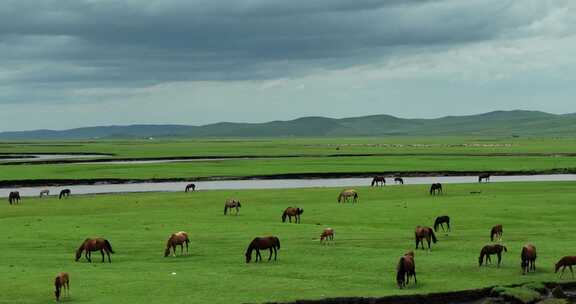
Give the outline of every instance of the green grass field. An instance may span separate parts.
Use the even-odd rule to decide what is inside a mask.
[[[71,273],[71,297],[64,300],[70,303],[253,303],[344,296],[377,296],[448,291],[520,282],[558,280],[551,267],[560,256],[576,254],[574,216],[576,209],[576,183],[503,183],[448,185],[445,197],[430,197],[425,186],[386,187],[382,189],[359,188],[361,199],[359,204],[338,205],[335,201],[339,189],[313,189],[238,191],[208,191],[189,194],[175,193],[75,196],[67,200],[27,198],[18,207],[0,203],[0,275],[1,303],[53,303],[52,284],[56,272],[65,271]],[[449,235],[438,233],[439,242],[430,251],[417,250],[416,261],[419,284],[402,291],[395,286],[394,269],[400,255],[414,246],[413,232],[416,225],[432,225],[435,216],[444,214],[452,216],[453,230]],[[245,264],[243,253],[253,236],[278,235],[282,243],[277,263]],[[504,243],[509,249],[500,269],[493,266],[479,268],[477,262],[479,250],[489,242],[489,228],[496,223],[504,224]],[[98,253],[93,264],[73,261],[74,251],[85,237],[101,236],[110,240],[115,251],[111,264],[100,264]],[[190,256],[163,258],[162,253],[169,234],[180,230],[189,231],[192,240]],[[538,249],[537,274],[520,275],[520,247],[527,242],[533,242]],[[301,225],[280,223],[282,209],[289,206],[299,206],[305,209]],[[223,199],[232,196],[239,198],[243,204],[240,216],[223,216]],[[320,246],[318,237],[323,227],[335,228],[336,240],[334,246]],[[475,190],[482,190],[480,195],[469,194]]]

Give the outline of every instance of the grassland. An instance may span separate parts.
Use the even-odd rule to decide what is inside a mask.
[[[26,198],[21,206],[0,205],[0,303],[52,303],[52,277],[59,271],[71,272],[72,294],[66,301],[72,303],[251,303],[343,296],[377,296],[446,291],[520,282],[557,280],[551,266],[560,256],[576,254],[576,245],[573,241],[576,183],[506,183],[502,184],[448,185],[448,196],[429,197],[424,186],[386,187],[382,189],[360,188],[361,200],[359,204],[337,205],[334,199],[339,189],[309,189],[242,191],[211,191],[188,194],[174,193],[74,196],[67,200]],[[453,231],[448,235],[441,233],[431,252],[417,251],[416,257],[419,285],[399,291],[394,282],[394,268],[400,254],[414,246],[413,230],[416,225],[431,225],[435,216],[448,213],[453,219]],[[278,235],[283,243],[278,262],[245,265],[243,253],[252,237],[269,234]],[[112,256],[112,264],[93,263],[73,262],[74,251],[83,239],[90,236],[102,236],[109,239],[117,253]],[[502,267],[477,267],[479,249],[488,242],[489,227],[497,223],[504,224],[504,243],[509,248]],[[162,254],[165,241],[171,232],[188,230],[192,240],[190,256],[163,258]],[[538,249],[537,273],[522,277],[519,265],[520,247],[527,242],[533,242]],[[281,211],[288,206],[299,206],[305,209],[301,225],[280,223]],[[240,216],[223,216],[223,200],[230,196],[238,197],[244,203]],[[336,243],[332,246],[321,246],[318,241],[319,232],[328,225],[336,230]],[[481,195],[468,194],[474,190],[483,190]]]

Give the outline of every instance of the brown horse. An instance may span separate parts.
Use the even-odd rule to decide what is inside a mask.
[[[287,207],[283,213],[282,218],[282,222],[284,222],[286,221],[286,217],[288,217],[289,222],[291,222],[291,218],[294,217],[295,217],[295,223],[300,223],[300,215],[303,214],[303,209],[301,208]]]
[[[346,189],[341,192],[338,197],[338,203],[344,202],[348,202],[351,196],[353,198],[352,202],[355,203],[357,202],[359,197],[357,191],[353,189]]]
[[[378,186],[385,186],[386,182],[386,180],[384,176],[375,176],[372,181],[371,183],[371,187]]]
[[[446,216],[438,216],[435,220],[434,227],[434,231],[437,232],[438,232],[438,228],[441,227],[442,231],[446,231],[444,229],[444,224],[446,224],[448,232],[449,231],[451,231],[450,224],[450,217],[445,215]]]
[[[18,191],[13,191],[9,193],[9,195],[8,200],[10,205],[20,203],[21,199],[20,194]]]
[[[57,301],[61,300],[60,299],[61,291],[64,290],[67,296],[68,294],[69,296],[69,282],[70,282],[69,278],[69,274],[65,272],[60,272],[56,277],[54,281],[55,289],[55,296]]]
[[[100,251],[102,255],[102,262],[104,262],[104,252],[108,257],[109,263],[111,263],[110,254],[111,252],[113,255],[114,251],[112,249],[111,245],[108,240],[101,238],[94,238],[96,239],[87,238],[77,250],[76,253],[75,261],[78,261],[81,257],[83,251],[85,251],[85,257],[91,264],[91,251]]]
[[[478,178],[478,182],[480,183],[484,180],[485,182],[489,182],[490,178],[490,174],[484,173],[485,174],[480,174]]]
[[[224,211],[224,215],[226,215],[228,209],[232,209],[235,208],[236,210],[236,215],[240,214],[239,213],[239,210],[241,206],[241,204],[239,200],[233,199],[227,199],[225,203]]]
[[[270,253],[268,261],[270,261],[274,251],[274,260],[278,259],[277,258],[277,250],[280,250],[280,242],[278,238],[274,236],[270,236],[266,237],[257,237],[252,240],[247,249],[245,255],[246,259],[246,263],[250,263],[252,256],[252,251],[256,249],[256,257],[255,262],[261,261],[262,259],[260,252],[262,250],[269,249]]]
[[[71,192],[71,190],[69,189],[64,189],[60,191],[59,195],[59,199],[66,198],[70,196]]]
[[[197,186],[193,183],[189,184],[185,187],[185,192],[189,192],[191,190],[193,192],[195,191],[196,187]]]
[[[173,252],[173,256],[176,256],[176,247],[178,244],[181,248],[181,254],[183,254],[183,246],[185,243],[187,254],[189,251],[189,245],[190,241],[186,232],[182,231],[175,233],[171,235],[167,242],[164,257],[168,257],[170,254],[170,250],[171,248]]]
[[[561,267],[562,267],[562,271],[560,275],[561,279],[563,275],[566,268],[568,266],[572,275],[572,278],[574,278],[573,267],[573,265],[576,265],[576,256],[563,256],[555,265],[555,272],[556,274]]]
[[[399,177],[395,177],[394,180],[395,183],[398,183],[402,185],[404,184],[404,182],[403,178]]]
[[[496,244],[492,245],[487,245],[483,247],[480,253],[479,262],[479,266],[482,266],[484,259],[486,259],[486,264],[491,263],[491,259],[490,256],[496,254],[498,259],[498,264],[497,262],[498,267],[500,266],[501,262],[502,255],[502,251],[507,252],[507,248],[504,246],[499,244]]]
[[[430,188],[430,195],[439,195],[443,193],[442,185],[439,183],[433,183]]]
[[[437,243],[437,239],[432,228],[428,227],[417,226],[415,230],[416,249],[418,249],[420,243],[423,250],[424,248],[424,239],[426,239],[428,246],[429,251],[431,248],[431,239],[433,243]]]
[[[501,224],[499,224],[494,226],[493,226],[490,233],[490,240],[493,242],[496,237],[498,241],[501,241],[502,239],[503,232],[503,228]]]
[[[404,287],[410,282],[410,277],[414,277],[414,283],[417,284],[416,272],[415,271],[414,252],[410,251],[400,258],[397,267],[397,274],[396,278],[399,289]]]
[[[527,272],[534,271],[535,273],[536,268],[535,263],[537,256],[536,249],[534,245],[530,244],[527,244],[523,246],[521,254],[521,266],[523,273],[523,275],[527,273]]]
[[[320,236],[320,243],[323,243],[324,240],[329,241],[333,241],[334,239],[334,230],[331,228],[327,228],[326,227]]]

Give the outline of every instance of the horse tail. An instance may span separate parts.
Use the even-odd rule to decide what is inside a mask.
[[[276,242],[277,249],[280,250],[280,243],[279,238],[275,237],[274,238]]]
[[[114,252],[109,241],[108,240],[104,240],[105,244],[106,247],[109,252],[114,254]]]
[[[439,222],[439,218],[436,218],[434,225],[434,231],[438,232],[436,231],[438,231]]]
[[[371,183],[372,188],[376,182],[376,178],[373,178],[372,182]]]
[[[55,279],[54,283],[55,287],[55,295],[57,300],[59,300],[62,286],[62,284],[60,276],[58,275]]]
[[[507,247],[506,246],[502,246],[504,250],[504,252],[507,252]]]
[[[283,213],[282,218],[282,222],[285,222],[286,220],[287,215],[287,211],[285,210]]]
[[[431,235],[433,242],[433,243],[437,243],[437,239],[432,228],[429,228],[429,231]]]

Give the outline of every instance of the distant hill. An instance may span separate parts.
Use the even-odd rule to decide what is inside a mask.
[[[0,140],[57,139],[125,138],[170,137],[279,137],[297,136],[306,137],[331,136],[378,136],[395,135],[418,136],[460,135],[523,136],[527,135],[540,136],[573,136],[576,132],[576,114],[559,115],[535,111],[517,111],[497,111],[477,115],[461,116],[450,116],[433,119],[405,119],[387,115],[378,115],[337,119],[321,117],[307,117],[286,121],[274,121],[263,123],[239,123],[225,122],[200,126],[176,125],[141,125],[89,127],[58,131],[52,130],[42,130],[0,133]]]

